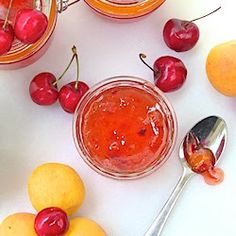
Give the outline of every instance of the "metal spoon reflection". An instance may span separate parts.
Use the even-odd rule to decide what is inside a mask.
[[[185,146],[190,144],[185,139],[193,138],[197,143],[203,147],[208,148],[213,154],[215,158],[215,163],[217,163],[221,156],[225,147],[226,142],[227,138],[227,127],[225,122],[222,118],[215,116],[210,116],[200,121],[187,133],[182,142],[179,149],[179,158],[183,168],[183,173],[176,186],[161,211],[145,234],[144,236],[160,236],[166,222],[178,198],[184,187],[191,177],[197,173],[193,172],[191,168],[186,160],[185,155],[185,149],[189,147]]]

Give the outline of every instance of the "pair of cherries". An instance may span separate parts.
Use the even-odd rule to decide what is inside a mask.
[[[194,22],[218,11],[222,7],[220,7],[205,15],[190,21],[183,20],[179,19],[172,19],[168,20],[164,26],[163,31],[163,37],[166,44],[169,48],[177,52],[184,52],[189,50],[193,48],[197,43],[199,39],[200,34],[198,26]],[[153,71],[154,75],[154,82],[157,87],[164,92],[169,92],[174,91],[180,88],[184,83],[186,79],[187,75],[187,70],[183,62],[179,59],[175,57],[171,56],[164,56],[157,59],[154,63],[153,67],[149,66],[144,60],[146,57],[146,55],[141,53],[139,56],[143,63],[147,66]]]
[[[43,72],[35,76],[30,83],[29,87],[29,91],[31,98],[36,104],[41,105],[51,105],[55,103],[58,99],[61,106],[66,112],[70,113],[74,113],[77,105],[82,97],[87,91],[90,87],[85,83],[79,80],[79,63],[77,51],[76,46],[72,46],[72,51],[73,55],[68,65],[62,75],[57,79],[53,73],[47,72]],[[69,83],[65,85],[59,90],[57,84],[69,69],[74,59],[76,59],[77,71],[77,76],[76,80]]]
[[[47,28],[48,24],[48,20],[45,14],[38,10],[34,9],[22,9],[17,12],[15,20],[14,28],[8,21],[13,0],[10,0],[7,13],[5,19],[5,20],[0,19],[0,56],[10,51],[14,41],[15,37],[20,41],[25,44],[32,44],[38,41],[43,35]]]

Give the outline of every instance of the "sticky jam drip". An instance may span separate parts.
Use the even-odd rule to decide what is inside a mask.
[[[223,170],[217,167],[215,167],[215,157],[211,150],[201,145],[198,140],[194,134],[190,132],[187,136],[184,141],[184,154],[187,161],[192,170],[197,173],[203,176],[204,179],[207,184],[212,185],[216,185],[222,182],[224,178],[224,174]]]

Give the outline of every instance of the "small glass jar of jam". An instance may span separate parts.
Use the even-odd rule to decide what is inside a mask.
[[[165,0],[85,0],[86,3],[92,8],[96,11],[101,14],[112,18],[123,19],[130,19],[135,18],[146,15],[157,9]]]
[[[101,82],[89,90],[79,103],[75,112],[73,126],[73,134],[75,143],[78,150],[85,162],[97,172],[106,176],[118,179],[133,179],[150,173],[159,167],[165,162],[172,151],[176,140],[177,124],[175,114],[171,106],[160,90],[151,83],[139,78],[126,76],[120,76],[111,78]]]

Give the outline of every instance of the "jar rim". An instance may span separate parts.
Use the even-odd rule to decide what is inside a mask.
[[[127,4],[117,3],[106,0],[85,0],[86,3],[93,9],[99,13],[106,16],[119,19],[130,19],[139,17],[150,13],[155,10],[162,5],[165,1],[166,0],[148,0],[138,1],[133,3]]]

